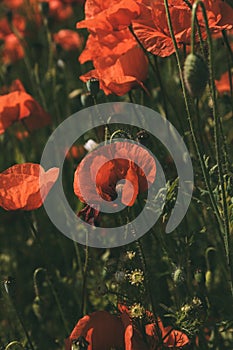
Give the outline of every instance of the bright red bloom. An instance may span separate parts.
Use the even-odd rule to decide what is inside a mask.
[[[111,60],[111,58],[106,56],[98,59],[96,59],[96,69],[92,70],[85,74],[79,77],[82,81],[86,82],[92,78],[97,78],[100,82],[100,88],[104,91],[106,95],[114,93],[119,96],[124,95],[134,87],[141,85],[144,89],[144,86],[142,82],[146,79],[148,70],[148,62],[146,57],[143,52],[139,47],[135,46],[124,54],[118,57],[115,56],[115,61],[109,66],[104,67],[104,63],[107,59]]]
[[[229,74],[230,73],[226,72],[221,75],[220,80],[216,80],[215,83],[217,89],[219,93],[219,94],[228,93],[230,92],[230,85]],[[232,85],[233,83],[233,74],[231,74],[231,75]]]
[[[168,26],[165,8],[163,0],[150,1],[148,0],[143,0],[141,7],[141,12],[138,18],[132,22],[135,33],[145,48],[150,52],[156,55],[163,57],[169,56],[175,51],[170,34]],[[174,32],[178,47],[180,48],[184,44],[190,44],[191,28],[191,10],[183,0],[173,0],[169,2],[169,8]],[[205,0],[203,2],[205,6],[207,14],[210,31],[214,33],[218,32],[224,29],[231,29],[233,26],[233,10],[227,3],[220,0],[213,1]],[[204,38],[206,37],[206,32],[202,13],[199,6],[197,13],[198,20],[201,27],[201,31]],[[194,0],[190,0],[190,4],[194,4]]]
[[[94,34],[90,34],[86,44],[86,48],[79,57],[80,62],[83,63],[92,59],[95,69],[81,76],[80,79],[85,82],[92,78],[97,78],[100,82],[100,88],[104,90],[105,94],[109,94],[113,93],[120,96],[126,93],[136,86],[139,85],[143,86],[142,82],[146,79],[148,70],[148,61],[142,50],[138,47],[133,37],[127,28],[126,30],[117,31],[103,35]]]
[[[9,8],[13,10],[18,8],[19,7],[23,5],[24,0],[3,0],[3,3]]]
[[[47,125],[51,122],[50,115],[46,112],[43,109],[35,99],[24,91],[15,91],[8,94],[0,96],[0,134],[4,133],[6,129],[10,126],[15,122],[23,120],[28,130],[31,131]]]
[[[161,350],[165,348],[172,349],[183,349],[184,346],[186,350],[190,342],[189,339],[186,334],[185,334],[180,331],[174,329],[170,326],[164,327],[162,321],[158,317],[157,324],[153,323],[146,325],[146,331],[148,342],[150,345],[149,349],[154,349]],[[163,347],[161,347],[159,343],[158,330],[160,334],[160,339],[163,339]]]
[[[4,64],[11,64],[16,62],[24,57],[24,50],[18,38],[13,34],[10,34],[6,36],[5,35],[3,48],[2,55],[2,60]]]
[[[139,1],[131,0],[113,0],[109,1],[101,2],[97,0],[87,0],[85,5],[85,9],[86,19],[78,23],[77,26],[79,28],[86,28],[92,32],[109,31],[119,30],[128,27],[133,19],[138,17],[140,10]]]
[[[128,350],[159,350],[163,348],[174,349],[180,349],[189,344],[189,340],[187,336],[181,332],[174,330],[170,327],[164,327],[161,320],[158,320],[157,325],[151,324],[146,325],[145,330],[146,338],[148,339],[143,338],[139,330],[134,326],[129,314],[128,310],[125,306],[120,306],[121,316],[112,315],[105,311],[98,311],[88,316],[84,316],[77,324],[69,337],[66,341],[66,350],[71,350],[72,343],[82,344],[87,346],[87,350],[108,350],[112,348],[117,348]],[[159,342],[159,338],[164,343],[162,348]],[[158,328],[157,333],[154,331],[156,327]]]
[[[67,29],[63,29],[53,35],[55,43],[60,45],[64,50],[69,51],[74,50],[81,49],[83,41],[82,37],[76,32],[72,30]]]
[[[86,19],[77,24],[77,28],[88,28],[91,33],[87,41],[85,49],[79,58],[80,63],[92,60],[95,69],[80,77],[80,79],[86,82],[91,78],[97,78],[100,82],[100,88],[104,90],[105,94],[109,94],[113,93],[120,96],[125,94],[134,87],[139,85],[143,86],[142,82],[146,79],[148,70],[148,62],[146,57],[127,27],[130,23],[132,19],[138,16],[139,7],[135,0],[125,1],[108,0],[104,2],[97,0],[92,1],[88,0],[85,6]]]
[[[135,144],[131,144],[127,142],[118,142],[107,148],[103,147],[103,151],[97,148],[86,156],[77,167],[74,177],[74,191],[81,201],[85,203],[85,197],[94,204],[98,204],[100,202],[99,195],[106,201],[113,201],[117,196],[117,183],[122,180],[128,180],[125,184],[121,185],[121,202],[128,206],[132,206],[137,198],[138,194],[147,191],[149,185],[154,182],[156,173],[156,165],[154,159],[147,150],[140,146]],[[100,166],[100,161],[104,165]]]
[[[53,168],[45,172],[43,168],[39,164],[27,163],[22,164],[18,164],[11,167],[0,174],[0,206],[7,210],[16,210],[20,209],[25,210],[33,210],[39,208],[43,203],[48,193],[53,185],[57,179],[59,172],[59,168]]]

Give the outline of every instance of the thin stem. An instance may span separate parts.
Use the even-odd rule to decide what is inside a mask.
[[[169,10],[168,0],[164,0],[169,29],[170,33],[173,43],[175,49],[175,53],[180,77],[181,85],[185,103],[186,110],[188,122],[196,152],[200,163],[206,187],[208,191],[211,203],[217,219],[220,231],[221,233],[221,219],[217,205],[214,196],[209,180],[206,167],[200,151],[198,143],[196,137],[192,120],[191,115],[190,108],[188,102],[187,92],[186,92],[184,80],[182,72],[180,56],[179,55],[179,51],[175,36],[173,30],[170,13]]]
[[[231,255],[229,251],[230,230],[228,212],[227,200],[226,187],[226,183],[224,178],[221,157],[221,140],[220,129],[221,121],[218,113],[216,91],[214,78],[213,57],[213,49],[211,36],[208,24],[208,20],[206,12],[205,7],[202,1],[198,0],[193,6],[192,13],[192,47],[193,49],[194,33],[193,35],[195,24],[195,17],[198,6],[200,5],[204,19],[207,35],[208,44],[209,48],[209,60],[210,82],[210,90],[213,101],[214,132],[215,144],[215,149],[217,161],[219,180],[220,189],[222,197],[223,211],[224,235],[224,240],[227,263],[229,267],[231,275],[231,290],[233,296],[233,268],[231,260]]]
[[[35,350],[35,349],[32,342],[31,338],[24,323],[23,319],[20,312],[19,311],[15,301],[13,297],[9,294],[8,294],[10,298],[11,302],[16,314],[21,326],[23,330],[28,343],[31,350]]]
[[[49,285],[54,296],[56,304],[57,304],[58,310],[62,319],[65,330],[67,332],[67,336],[69,334],[69,330],[67,321],[66,320],[62,309],[61,304],[56,291],[53,284],[52,280],[51,280],[47,271],[49,269],[40,268],[35,271],[43,270],[46,274],[46,278]],[[48,261],[47,256],[44,251],[42,243],[37,231],[30,218],[29,219],[25,212],[24,214],[26,214],[24,216],[30,228],[30,230],[35,241],[37,242],[44,260],[48,264],[44,264],[48,266],[50,265]]]
[[[85,261],[83,271],[83,278],[82,295],[81,313],[81,315],[85,315],[86,313],[86,294],[87,280],[88,270],[89,254],[88,237],[88,232],[86,232],[86,237],[85,254]]]

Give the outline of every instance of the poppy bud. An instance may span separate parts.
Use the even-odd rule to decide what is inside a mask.
[[[92,78],[88,80],[86,84],[88,90],[92,96],[96,96],[98,94],[99,90],[99,80],[95,78]]]
[[[189,93],[192,97],[197,98],[201,97],[205,89],[208,80],[209,74],[208,68],[205,61],[204,60],[201,56],[194,54],[190,53],[187,57],[184,64],[184,79],[186,87]]]
[[[199,269],[195,271],[194,276],[195,281],[199,284],[203,281],[203,275],[201,270]]]
[[[125,272],[123,271],[116,271],[116,273],[114,275],[115,279],[117,283],[122,283],[124,281],[125,277]]]
[[[81,94],[81,104],[85,107],[89,107],[93,105],[93,98],[91,94],[90,93],[90,92],[86,93]]]
[[[140,130],[136,135],[136,141],[146,146],[148,142],[149,138],[149,134],[148,132],[144,130]]]
[[[184,274],[182,269],[180,268],[178,268],[174,271],[173,275],[173,279],[175,283],[176,285],[177,283],[177,285],[182,283],[184,280]]]
[[[205,276],[205,283],[207,290],[210,290],[212,286],[213,282],[213,278],[212,273],[210,270],[207,270]]]

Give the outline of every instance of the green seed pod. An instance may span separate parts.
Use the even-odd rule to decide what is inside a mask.
[[[205,61],[204,60],[201,56],[194,54],[190,53],[187,57],[184,64],[184,79],[186,87],[190,95],[194,98],[200,98],[202,95],[205,89],[208,80],[209,74],[208,68]]]
[[[175,283],[175,284],[179,285],[179,284],[183,283],[184,279],[185,279],[183,270],[181,268],[177,268],[174,272],[173,275],[173,279]]]
[[[210,290],[213,284],[213,276],[211,271],[209,270],[207,270],[205,276],[205,283],[207,290]]]

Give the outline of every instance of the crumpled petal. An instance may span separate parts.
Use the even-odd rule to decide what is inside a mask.
[[[31,163],[25,163],[23,164],[18,164],[11,167],[0,174],[0,206],[7,210],[16,210],[20,209],[25,210],[33,210],[39,208],[43,203],[46,197],[53,185],[57,179],[59,174],[59,168],[52,168],[45,172],[43,168],[39,164]]]

